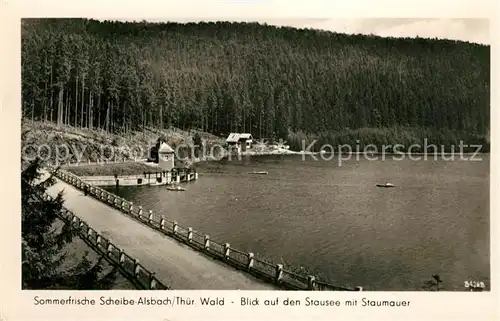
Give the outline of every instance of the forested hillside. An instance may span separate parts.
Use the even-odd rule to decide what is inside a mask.
[[[454,144],[459,139],[468,139],[468,143],[484,142],[489,132],[490,60],[490,47],[462,42],[416,39],[393,39],[370,36],[355,36],[326,32],[240,23],[165,24],[106,22],[82,19],[24,19],[22,23],[22,76],[23,118],[41,120],[80,127],[99,128],[115,134],[150,127],[164,128],[174,126],[183,129],[194,128],[217,134],[225,134],[233,131],[250,132],[256,137],[289,139],[295,148],[301,138],[319,138],[325,142],[346,144],[360,138],[366,143],[400,143],[434,137],[441,144]],[[406,141],[394,142],[395,135]]]

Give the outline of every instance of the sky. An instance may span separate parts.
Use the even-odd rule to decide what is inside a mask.
[[[491,44],[489,34],[489,23],[488,19],[475,19],[471,18],[459,19],[423,19],[381,18],[361,19],[345,18],[343,19],[263,19],[257,20],[257,22],[280,26],[287,26],[299,28],[310,28],[350,34],[371,34],[386,37],[414,37],[448,39],[466,41],[484,44]],[[197,22],[202,20],[190,19],[144,19],[153,22],[163,22],[167,21],[186,22]],[[121,20],[131,20],[129,19],[118,19]]]

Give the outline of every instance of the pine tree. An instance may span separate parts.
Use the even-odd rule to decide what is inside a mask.
[[[41,161],[37,159],[23,169],[21,176],[22,220],[22,289],[109,289],[114,283],[116,276],[116,269],[100,278],[99,276],[103,269],[102,264],[102,256],[94,266],[87,258],[88,252],[83,255],[82,259],[75,267],[68,270],[64,269],[63,264],[66,260],[66,254],[64,250],[64,246],[71,243],[78,231],[69,224],[63,224],[61,229],[56,228],[63,223],[60,218],[63,208],[63,195],[61,191],[54,199],[47,199],[40,197],[55,182],[53,176],[43,180],[41,169]]]

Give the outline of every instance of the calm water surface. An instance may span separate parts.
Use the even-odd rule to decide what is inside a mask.
[[[442,276],[444,290],[464,290],[464,281],[470,278],[489,284],[489,157],[484,155],[481,162],[430,160],[426,161],[396,160],[374,161],[352,159],[339,166],[337,161],[314,161],[307,157],[305,161],[300,156],[246,158],[223,165],[221,174],[208,171],[207,164],[201,165],[199,180],[184,184],[187,192],[169,192],[163,187],[124,187],[107,189],[172,220],[176,220],[182,225],[210,235],[213,240],[230,243],[232,247],[255,253],[259,256],[314,271],[316,275],[339,285],[362,286],[367,290],[422,290],[422,284],[436,274]],[[374,184],[391,181],[397,188],[377,188]],[[252,170],[266,170],[270,175],[247,175]]]

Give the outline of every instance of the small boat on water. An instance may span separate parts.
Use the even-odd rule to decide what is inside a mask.
[[[269,173],[266,171],[251,171],[253,172],[248,172],[248,174],[255,174],[266,175]]]
[[[375,186],[380,187],[385,187],[387,188],[392,187],[396,187],[392,184],[390,183],[387,183],[383,184],[378,184]]]
[[[187,190],[179,186],[167,186],[167,190],[172,191],[184,191]]]

